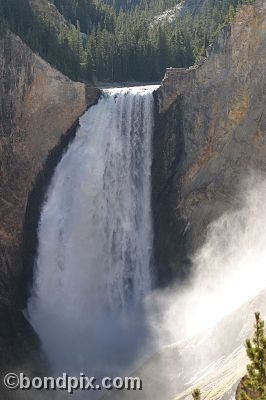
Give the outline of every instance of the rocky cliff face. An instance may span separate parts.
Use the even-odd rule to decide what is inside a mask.
[[[26,244],[34,249],[34,243],[38,214],[45,188],[56,164],[59,160],[63,150],[74,133],[74,128],[80,115],[86,110],[88,106],[96,102],[99,96],[99,90],[87,87],[83,84],[73,82],[57,71],[35,54],[17,37],[10,33],[0,40],[0,218],[1,222],[0,231],[0,323],[1,327],[0,338],[0,369],[1,373],[9,367],[14,367],[14,360],[22,366],[22,359],[30,364],[39,347],[38,339],[19,311],[20,298],[19,298],[22,275],[23,253],[23,244],[27,238]],[[36,184],[38,188],[38,198],[36,198]],[[31,200],[35,192],[35,202]],[[35,203],[35,208],[30,207]]]
[[[208,57],[198,66],[188,69],[169,69],[156,96],[157,107],[156,128],[154,139],[153,193],[155,221],[155,254],[159,268],[161,281],[167,280],[175,273],[183,275],[188,269],[189,264],[187,256],[192,254],[204,239],[207,225],[229,207],[236,203],[236,188],[242,178],[252,169],[266,171],[266,143],[265,139],[266,117],[265,109],[266,101],[266,71],[265,67],[266,47],[266,1],[260,0],[253,5],[244,6],[239,9],[233,23],[222,31],[217,40],[208,50]]]
[[[1,221],[0,236],[0,282],[2,286],[0,292],[0,300],[8,302],[11,298],[21,274],[21,250],[24,216],[27,205],[28,196],[34,185],[36,177],[43,167],[49,153],[59,142],[61,137],[70,128],[89,105],[97,101],[98,91],[93,89],[87,89],[84,84],[74,83],[58,72],[31,51],[18,37],[10,34],[0,41],[0,163],[0,217]]]
[[[186,15],[187,14],[195,15],[200,9],[202,5],[203,1],[201,0],[182,0],[174,7],[170,9],[167,10],[161,14],[155,17],[155,21],[161,22],[164,23],[172,23],[176,22],[177,19],[182,17]]]

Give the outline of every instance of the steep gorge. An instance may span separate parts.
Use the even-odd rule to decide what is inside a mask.
[[[265,10],[265,1],[259,0],[252,6],[245,6],[240,9],[232,25],[225,28],[208,52],[208,58],[200,65],[187,70],[169,69],[155,97],[156,105],[153,174],[153,203],[155,234],[155,259],[157,264],[159,284],[167,285],[175,276],[186,277],[190,266],[190,257],[203,242],[208,224],[222,214],[225,209],[237,206],[236,188],[244,174],[253,169],[265,172],[266,144],[264,134],[266,125],[265,110]],[[43,182],[49,183],[55,165],[74,133],[71,129],[89,105],[98,101],[99,91],[81,84],[72,82],[56,71],[27,48],[18,37],[8,34],[0,43],[0,86],[1,100],[0,137],[1,175],[0,192],[1,196],[0,267],[1,276],[0,283],[1,325],[5,334],[1,341],[6,354],[13,351],[18,359],[22,360],[30,354],[29,340],[25,348],[25,338],[30,336],[38,351],[38,340],[19,312],[22,269],[22,244],[29,233],[28,242],[30,246],[36,224],[24,224],[25,211],[35,218],[28,206],[29,195],[36,186],[36,178],[51,159],[50,172]],[[45,187],[37,186],[37,196],[43,196]],[[6,367],[6,356],[0,362]],[[61,135],[65,138],[60,145]],[[56,148],[55,156],[50,153]]]
[[[155,118],[153,173],[153,200],[155,247],[155,256],[159,285],[174,286],[163,297],[162,304],[168,317],[157,324],[160,336],[166,324],[178,332],[191,316],[190,336],[189,340],[173,341],[171,345],[161,349],[134,374],[142,377],[145,386],[142,394],[114,392],[107,394],[105,399],[169,399],[190,400],[193,387],[201,387],[204,400],[234,400],[238,382],[245,373],[247,360],[243,346],[244,340],[251,335],[253,312],[259,310],[265,318],[265,291],[260,292],[263,282],[265,235],[264,185],[260,183],[258,191],[254,182],[260,182],[260,176],[264,176],[266,168],[265,114],[266,92],[265,54],[266,50],[266,1],[258,1],[254,4],[240,8],[232,24],[223,30],[216,41],[208,50],[208,57],[199,65],[189,69],[168,69],[161,86],[155,94],[156,109]],[[207,326],[228,304],[231,308],[236,300],[241,305],[199,335],[195,334],[203,319],[207,319]],[[191,282],[189,271],[197,266],[193,257],[196,253],[204,273]],[[244,197],[251,191],[250,201],[255,213],[242,210]],[[175,279],[187,279],[187,298],[183,299],[182,286],[172,284]],[[246,303],[241,302],[247,293],[254,286],[254,292]],[[249,175],[253,176],[253,183],[248,185],[245,180]],[[213,231],[213,243],[208,237]],[[204,242],[203,253],[198,252]],[[210,231],[210,225],[214,220],[215,224]],[[217,299],[212,293],[217,290]],[[177,304],[170,310],[175,300]],[[186,306],[191,301],[192,306]]]

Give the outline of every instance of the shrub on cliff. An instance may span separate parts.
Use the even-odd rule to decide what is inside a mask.
[[[194,389],[192,393],[192,396],[193,400],[201,400],[201,393],[199,389]]]

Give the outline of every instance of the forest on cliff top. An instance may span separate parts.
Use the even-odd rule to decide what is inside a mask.
[[[155,17],[179,4],[178,0],[34,0],[41,2],[44,11],[40,14],[36,12],[31,0],[0,0],[0,32],[3,36],[8,28],[20,36],[31,48],[54,66],[73,79],[88,82],[124,82],[128,81],[153,82],[161,80],[167,67],[188,67],[192,65],[205,55],[205,50],[215,38],[217,34],[233,17],[237,6],[251,0],[202,0],[199,4],[197,11],[193,13],[188,11],[172,21],[164,20],[160,22]],[[60,25],[52,16],[51,7],[56,7],[56,11],[62,15],[68,23]],[[46,2],[47,10],[43,6]]]

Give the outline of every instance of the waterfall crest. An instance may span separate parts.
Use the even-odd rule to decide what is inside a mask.
[[[90,108],[80,120],[80,126],[75,139],[57,167],[49,189],[39,224],[39,248],[36,263],[33,293],[28,305],[29,318],[42,340],[45,351],[55,364],[73,365],[73,358],[82,365],[87,365],[88,354],[94,368],[101,359],[101,351],[106,363],[120,362],[127,352],[128,340],[121,339],[128,337],[134,347],[139,346],[137,330],[144,329],[141,316],[143,312],[142,302],[151,289],[151,267],[153,236],[151,210],[151,176],[153,116],[153,92],[155,87],[107,89],[97,105]]]

